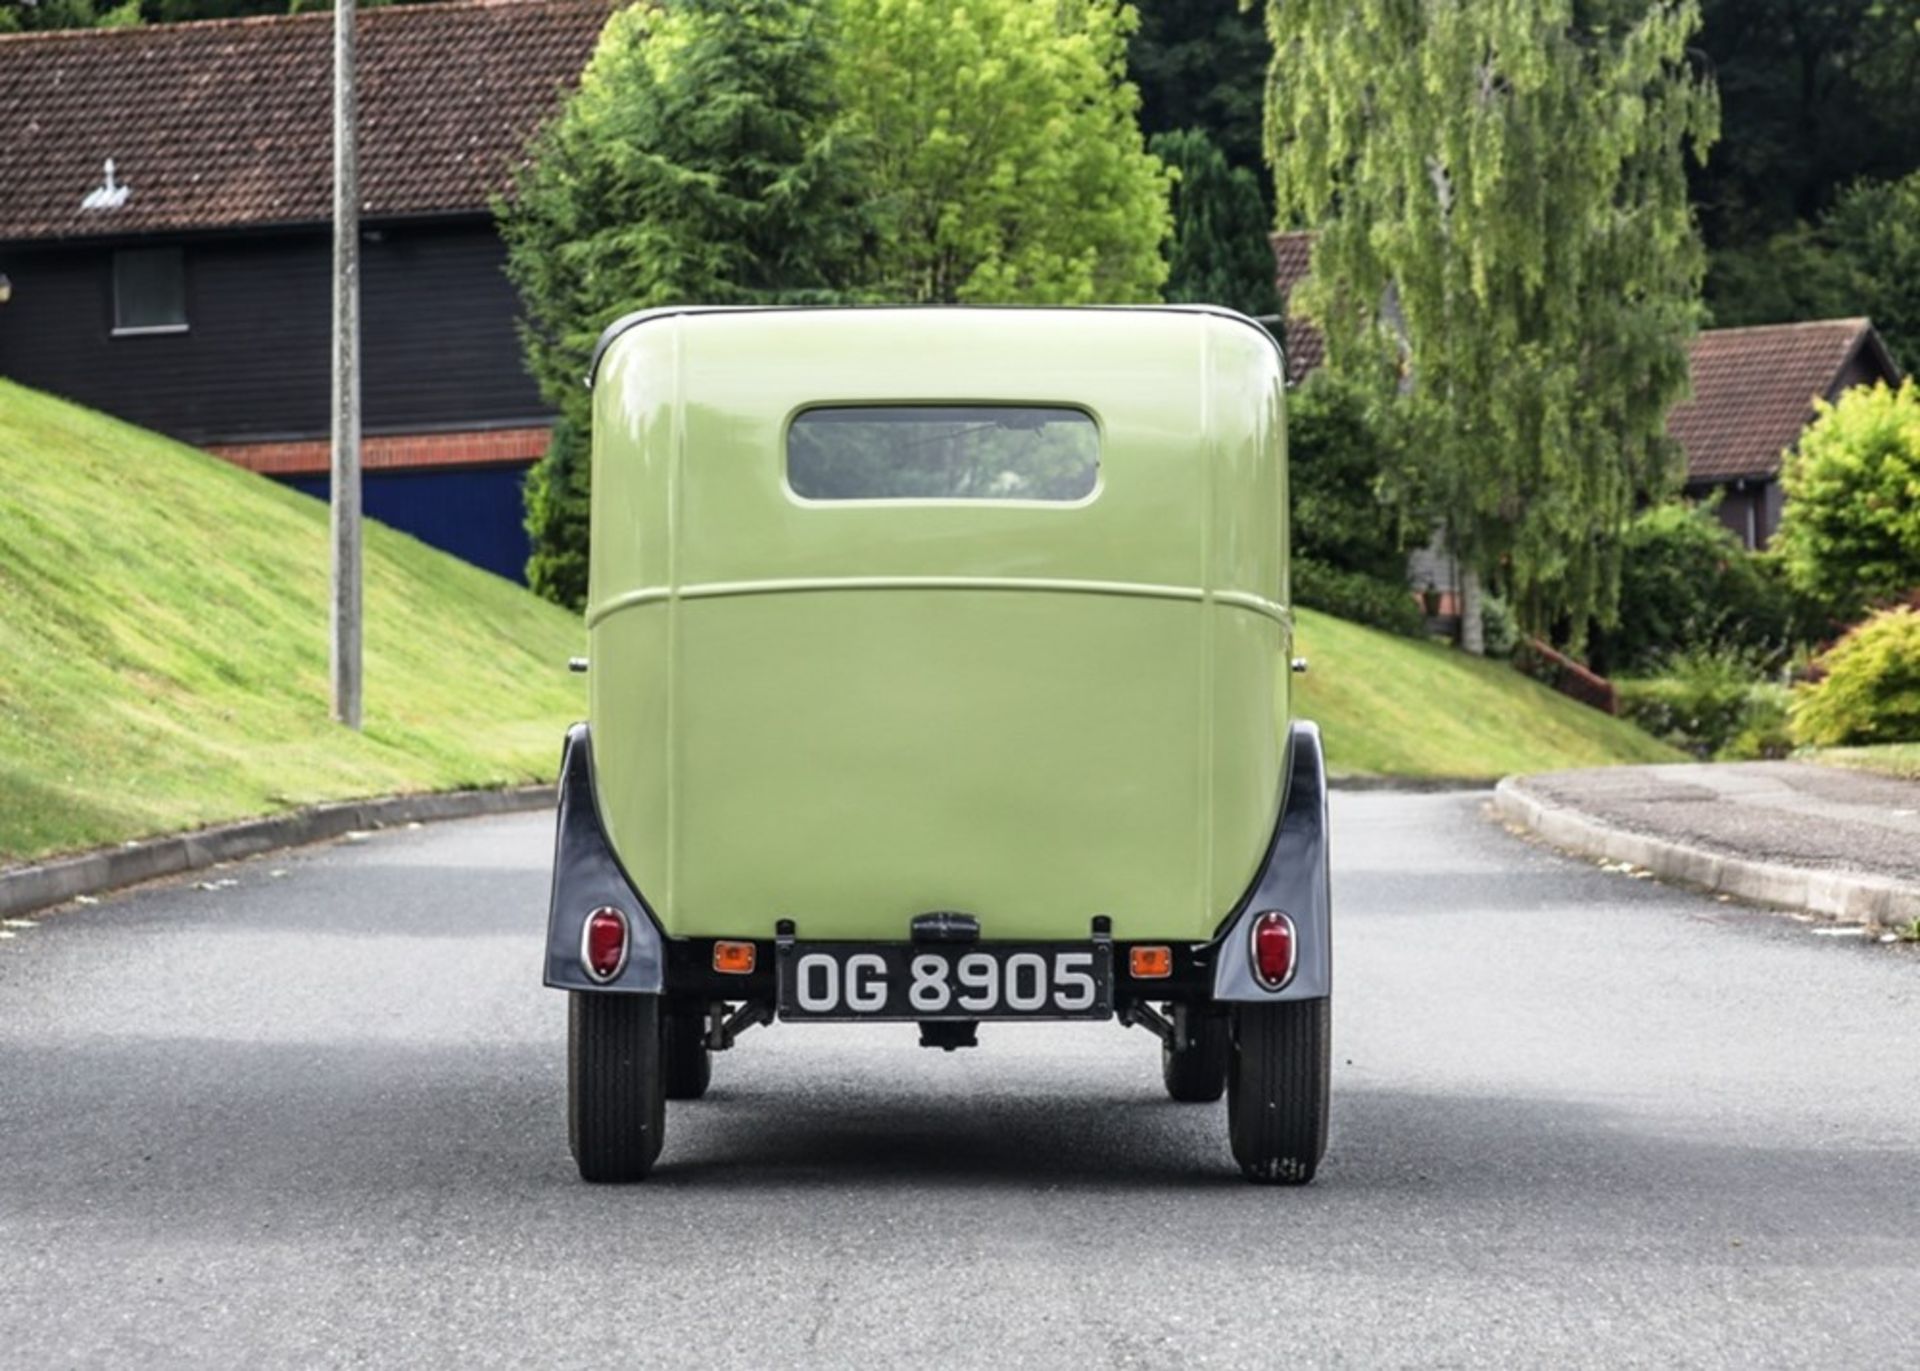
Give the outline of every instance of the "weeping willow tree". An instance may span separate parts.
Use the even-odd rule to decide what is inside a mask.
[[[1665,434],[1665,412],[1684,392],[1704,258],[1687,199],[1686,157],[1700,157],[1719,131],[1716,92],[1690,63],[1686,44],[1700,23],[1697,0],[1267,0],[1266,17],[1275,52],[1268,85],[1266,136],[1280,218],[1319,229],[1311,273],[1298,302],[1327,332],[1329,366],[1346,375],[1398,377],[1395,405],[1412,436],[1423,486],[1464,568],[1508,594],[1525,627],[1582,647],[1590,624],[1616,616],[1620,535],[1637,501],[1672,488],[1678,457]]]

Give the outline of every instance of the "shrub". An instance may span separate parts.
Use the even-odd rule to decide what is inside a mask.
[[[1618,623],[1594,634],[1592,658],[1596,668],[1607,674],[1641,674],[1656,671],[1674,654],[1701,647],[1753,652],[1772,665],[1783,659],[1802,632],[1795,600],[1771,558],[1751,554],[1715,517],[1712,506],[1674,503],[1653,507],[1633,519],[1623,539]]]
[[[1499,596],[1485,595],[1481,602],[1481,611],[1484,653],[1489,657],[1505,659],[1512,656],[1521,639],[1518,623],[1508,602]]]
[[[1817,417],[1782,472],[1786,503],[1776,542],[1790,582],[1848,618],[1865,606],[1895,598],[1920,584],[1920,390],[1909,377],[1896,391],[1882,384],[1850,390],[1835,404],[1816,401]]]
[[[1791,707],[1791,734],[1797,743],[1819,746],[1920,741],[1920,612],[1903,607],[1878,613],[1853,629],[1818,660],[1826,675],[1816,684],[1797,689]]]
[[[1321,370],[1290,396],[1287,416],[1292,543],[1294,557],[1405,588],[1407,551],[1427,537],[1427,530],[1405,516],[1401,501],[1390,488],[1404,467],[1399,443],[1364,389]]]
[[[1713,754],[1716,760],[1736,761],[1785,758],[1794,748],[1789,725],[1789,716],[1791,693],[1786,686],[1770,683],[1751,686],[1747,696],[1745,715],[1737,733]]]
[[[1781,734],[1784,706],[1781,688],[1762,682],[1759,662],[1753,654],[1737,650],[1702,648],[1678,654],[1669,660],[1667,674],[1657,678],[1616,681],[1621,715],[1671,744],[1703,758],[1783,754],[1787,747]]]
[[[1313,559],[1295,558],[1292,568],[1292,590],[1295,603],[1345,619],[1409,636],[1420,636],[1424,630],[1424,618],[1410,590],[1404,583],[1385,581],[1356,572],[1335,568]]]

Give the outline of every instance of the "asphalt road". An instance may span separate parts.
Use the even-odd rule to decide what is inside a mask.
[[[1151,1037],[1112,1026],[986,1028],[976,1052],[926,1052],[907,1028],[774,1027],[718,1059],[710,1098],[672,1107],[661,1169],[637,1189],[582,1187],[566,1155],[562,1108],[563,998],[537,985],[550,834],[540,817],[505,817],[398,832],[233,866],[227,888],[155,887],[58,913],[0,943],[0,1363],[10,1366],[220,1364],[1143,1366],[1202,1365],[1920,1365],[1920,958],[1595,869],[1515,839],[1483,818],[1477,796],[1338,796],[1335,1116],[1328,1162],[1305,1191],[1246,1187],[1227,1156],[1223,1108],[1165,1101]]]

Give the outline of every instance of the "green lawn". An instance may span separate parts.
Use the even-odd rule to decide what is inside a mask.
[[[1920,742],[1816,749],[1796,754],[1796,759],[1808,760],[1825,765],[1872,772],[1904,779],[1920,780]]]
[[[1333,774],[1492,779],[1505,774],[1627,762],[1671,762],[1689,759],[1635,727],[1565,698],[1501,663],[1477,659],[1436,644],[1414,641],[1301,609],[1298,615],[1297,651],[1311,661],[1308,675],[1297,677],[1296,714],[1319,721],[1324,733],[1329,766]]]
[[[369,525],[367,547],[366,731],[358,736],[328,721],[327,513],[323,504],[154,434],[0,380],[0,864],[335,798],[531,781],[553,776],[565,724],[584,713],[584,690],[565,662],[584,647],[578,620],[517,587],[381,526]]]

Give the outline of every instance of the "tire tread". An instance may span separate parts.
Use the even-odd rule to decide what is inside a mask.
[[[1305,1184],[1313,1178],[1326,1149],[1330,1061],[1330,1000],[1320,999],[1240,1006],[1235,1012],[1233,1061],[1229,1079],[1229,1129],[1233,1153],[1247,1179],[1270,1184]]]
[[[645,1179],[661,1151],[664,1128],[664,1100],[658,996],[576,992],[570,994],[568,1073],[569,1142],[581,1177],[589,1182],[620,1183]]]

